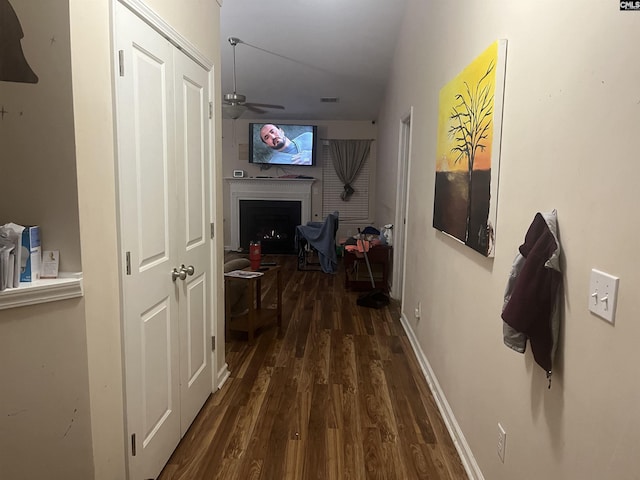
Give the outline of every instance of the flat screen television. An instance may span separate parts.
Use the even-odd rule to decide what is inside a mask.
[[[317,146],[318,141],[317,134],[317,126],[312,125],[257,123],[249,123],[249,162],[256,164],[285,165],[302,165],[311,166],[316,164]]]

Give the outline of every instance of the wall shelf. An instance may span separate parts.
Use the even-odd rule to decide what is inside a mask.
[[[0,292],[0,310],[49,302],[74,298],[83,296],[82,273],[64,273],[55,279],[42,279],[29,283],[22,283],[19,288],[11,288]]]

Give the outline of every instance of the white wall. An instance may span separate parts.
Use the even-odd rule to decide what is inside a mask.
[[[81,264],[72,98],[68,0],[11,0],[24,34],[20,44],[27,61],[39,78],[38,84],[31,84],[0,81],[0,102],[6,112],[0,123],[0,151],[3,199],[0,203],[0,224],[10,221],[40,225],[43,249],[60,250],[62,271],[81,271]],[[0,477],[15,480],[27,480],[35,478],[64,479],[91,479],[93,468],[84,300],[75,299],[0,311]]]
[[[25,225],[40,225],[43,249],[60,251],[60,270],[67,272],[77,272],[81,270],[74,142],[71,78],[71,62],[69,48],[69,17],[68,0],[10,0],[24,31],[20,43],[26,60],[39,78],[38,84],[1,81],[2,92],[1,105],[6,112],[0,121],[3,199],[0,203],[0,224],[11,221]]]
[[[638,174],[636,165],[640,139],[636,131],[640,121],[640,64],[635,47],[640,41],[639,19],[636,12],[619,12],[617,1],[555,2],[470,1],[466,3],[410,0],[397,51],[392,81],[380,116],[380,162],[385,175],[395,173],[400,117],[414,106],[408,223],[408,243],[404,310],[484,477],[493,480],[638,478],[640,433],[640,385],[637,378],[640,300],[635,293],[640,277],[632,243],[640,231],[636,219]],[[439,90],[497,38],[508,38],[506,83],[495,258],[488,260],[431,228]],[[502,342],[501,301],[511,263],[536,212],[557,209],[563,253],[563,326],[551,390],[529,351],[523,356],[506,348]],[[589,272],[594,267],[621,277],[616,324],[612,326],[587,312]],[[506,460],[503,465],[496,454],[497,422],[507,430]],[[396,208],[393,196],[379,192],[378,208]],[[418,302],[422,302],[422,317],[418,322],[412,314]]]
[[[243,118],[235,120],[223,120],[222,138],[223,177],[232,177],[233,170],[244,170],[250,176],[264,175],[273,177],[291,174],[311,176],[317,179],[312,185],[312,221],[322,221],[322,167],[320,153],[315,167],[274,167],[265,171],[261,171],[259,166],[248,163],[247,152],[249,135],[248,124],[252,122],[268,121],[268,119],[253,120]],[[292,123],[317,125],[320,142],[324,139],[377,139],[378,126],[370,121],[336,121],[314,120],[288,120],[284,123]],[[230,201],[229,182],[224,182],[224,230],[225,246],[230,247],[231,240]],[[370,199],[375,198],[375,168],[377,160],[377,142],[373,141],[369,159],[371,163],[371,183]],[[356,232],[355,227],[364,225],[351,225],[345,222],[340,222],[339,235],[345,234],[349,231]],[[372,216],[371,221],[375,222],[372,200],[370,211]]]
[[[112,85],[112,0],[10,0],[22,23],[25,36],[21,46],[41,81],[36,85],[1,82],[3,103],[7,112],[0,126],[3,178],[18,178],[2,188],[8,198],[23,196],[24,202],[0,202],[0,217],[7,221],[41,224],[44,248],[60,249],[62,270],[83,270],[84,298],[0,311],[0,476],[16,480],[40,478],[55,480],[126,479],[127,443],[124,434],[124,415],[115,174],[115,147]],[[190,0],[177,3],[170,0],[146,0],[147,4],[214,63],[214,89],[219,99],[219,6],[215,0]],[[216,159],[221,154],[219,113],[213,134]],[[217,251],[222,259],[222,239],[220,235]],[[216,305],[222,305],[222,293],[217,292]],[[221,225],[221,204],[216,215]],[[216,313],[221,319],[223,307]],[[217,354],[224,359],[224,349]],[[222,198],[218,187],[215,194]]]

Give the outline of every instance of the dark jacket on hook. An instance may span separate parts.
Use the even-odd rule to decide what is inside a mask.
[[[548,213],[537,213],[525,236],[525,241],[519,248],[519,253],[515,259],[505,293],[505,302],[502,311],[504,342],[507,346],[521,353],[525,351],[527,338],[530,342],[535,361],[547,372],[547,377],[551,375],[553,359],[557,343],[559,324],[558,294],[562,280],[559,263],[560,245],[557,235],[557,221],[556,210]]]

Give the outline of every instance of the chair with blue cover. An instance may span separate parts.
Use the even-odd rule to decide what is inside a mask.
[[[336,237],[339,223],[339,212],[335,211],[327,216],[323,222],[309,222],[305,225],[298,225],[296,228],[295,240],[298,253],[298,270],[321,270],[326,273],[335,273],[337,269]],[[312,260],[317,256],[317,261]]]

